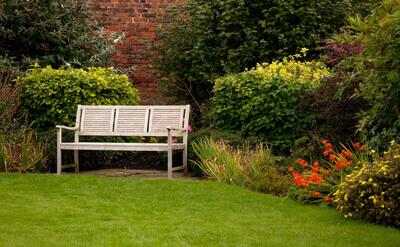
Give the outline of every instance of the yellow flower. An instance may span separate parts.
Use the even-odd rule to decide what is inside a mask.
[[[370,152],[370,154],[375,154],[376,152],[376,150],[372,149]]]
[[[400,155],[394,155],[393,157],[396,159],[400,158]]]
[[[372,182],[373,180],[374,179],[370,178],[369,177],[368,182]]]
[[[394,145],[395,144],[395,140],[392,140],[390,143],[390,145]]]
[[[304,54],[304,55],[310,50],[307,48],[303,47],[300,52]]]
[[[382,204],[381,207],[382,208],[386,207]]]

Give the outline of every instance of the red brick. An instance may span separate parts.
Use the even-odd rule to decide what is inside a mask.
[[[130,75],[134,83],[139,90],[144,104],[161,103],[164,98],[159,95],[161,90],[157,79],[149,69],[149,54],[147,49],[148,43],[144,42],[147,39],[156,37],[156,30],[163,18],[160,18],[168,7],[177,4],[181,4],[185,0],[123,0],[90,0],[95,17],[99,23],[105,27],[108,33],[116,32],[119,33],[124,32],[126,36],[121,44],[116,45],[116,50],[113,59],[116,66],[123,67],[135,67],[134,73]],[[171,99],[165,98],[166,102]]]

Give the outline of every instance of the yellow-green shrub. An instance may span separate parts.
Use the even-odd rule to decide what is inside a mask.
[[[337,190],[334,195],[337,208],[346,218],[351,217],[362,219],[369,221],[396,227],[400,227],[400,146],[393,141],[388,151],[385,151],[383,157],[375,156],[373,163],[365,163],[361,165],[360,169],[356,170],[351,174],[347,176],[343,182],[339,185]]]
[[[22,108],[36,128],[43,129],[53,128],[57,124],[74,125],[77,106],[78,104],[87,105],[136,105],[139,101],[138,91],[133,86],[126,75],[117,74],[113,68],[99,68],[93,67],[86,69],[65,68],[53,69],[51,66],[41,67],[37,65],[29,70],[25,76],[19,79],[23,86],[22,93]]]
[[[236,74],[231,74],[217,79],[213,88],[214,94],[212,99],[213,109],[211,115],[217,128],[234,131],[240,131],[242,135],[256,137],[272,145],[274,149],[284,150],[290,147],[302,131],[312,129],[313,117],[310,111],[305,111],[300,108],[299,104],[300,98],[306,93],[312,91],[319,86],[321,78],[328,75],[329,71],[323,64],[314,61],[310,62],[305,62],[297,61],[294,57],[290,57],[283,60],[261,65],[251,70]]]

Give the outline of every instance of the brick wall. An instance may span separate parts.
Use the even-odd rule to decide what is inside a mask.
[[[160,91],[159,84],[156,78],[152,76],[149,70],[149,59],[146,49],[147,45],[144,41],[149,38],[154,38],[156,35],[156,29],[163,20],[162,16],[167,8],[172,5],[182,3],[184,0],[91,0],[90,3],[94,12],[95,17],[100,24],[105,27],[108,32],[125,33],[125,39],[116,46],[116,52],[113,58],[117,66],[125,68],[134,66],[134,71],[131,76],[137,88],[139,89],[142,101],[141,104],[161,104],[165,103],[166,99],[160,96]]]

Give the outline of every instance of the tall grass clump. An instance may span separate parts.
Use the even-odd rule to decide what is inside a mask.
[[[42,171],[46,169],[47,156],[46,151],[47,145],[47,141],[41,139],[33,132],[24,128],[20,128],[7,135],[7,140],[4,136],[0,136],[0,171],[11,172],[27,172]]]
[[[220,181],[245,187],[255,191],[280,195],[284,195],[287,191],[290,185],[290,178],[282,171],[277,166],[279,158],[273,155],[271,151],[265,146],[260,144],[253,150],[247,142],[240,147],[234,148],[228,145],[222,140],[215,141],[213,138],[205,138],[192,144],[194,151],[198,157],[198,161],[193,161],[194,164],[198,166],[207,177]]]

